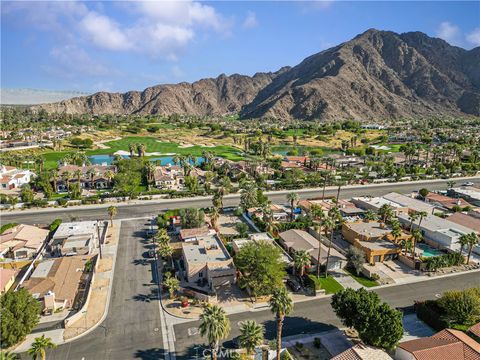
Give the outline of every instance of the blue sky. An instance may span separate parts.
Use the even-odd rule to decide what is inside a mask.
[[[1,88],[29,88],[91,92],[103,90],[114,91],[140,90],[159,83],[174,83],[227,74],[238,73],[251,75],[258,71],[274,71],[285,65],[295,65],[307,56],[347,40],[370,28],[399,32],[418,31],[442,38],[455,45],[469,49],[480,45],[480,2],[421,1],[417,2],[351,2],[347,1],[301,2],[246,1],[240,2],[199,2],[193,1],[171,2],[94,2],[54,1],[48,2],[2,1],[1,18]]]

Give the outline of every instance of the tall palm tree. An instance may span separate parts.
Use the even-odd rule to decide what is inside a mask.
[[[109,206],[107,209],[108,214],[110,218],[111,226],[113,226],[113,218],[117,215],[118,211],[118,208],[114,206]]]
[[[220,340],[225,339],[230,332],[230,323],[225,311],[217,305],[208,305],[204,307],[203,313],[199,316],[201,322],[199,327],[200,335],[206,337],[210,345],[212,360],[216,360],[219,347]]]
[[[61,174],[61,177],[65,184],[65,188],[67,189],[67,192],[69,192],[69,184],[72,177],[72,176],[71,172],[67,171],[66,171]]]
[[[325,267],[325,279],[328,275],[328,271],[329,261],[331,246],[333,241],[333,237],[336,225],[337,218],[335,213],[332,214],[329,214],[324,221],[323,225],[324,223],[325,232],[329,231],[329,243],[326,262]]]
[[[137,148],[137,145],[133,143],[129,143],[128,146],[128,147],[130,154],[130,158],[133,158],[133,156]]]
[[[106,170],[104,174],[104,176],[107,180],[110,184],[111,183],[115,176],[115,173],[111,170]]]
[[[50,175],[52,179],[53,183],[53,187],[55,192],[57,191],[57,183],[59,176],[58,171],[56,169],[52,169],[50,172]]]
[[[94,178],[96,174],[96,171],[94,167],[90,167],[87,171],[86,173],[88,178],[89,178],[90,182],[90,188],[93,188],[94,186]]]
[[[80,190],[81,186],[81,182],[82,174],[83,174],[81,170],[79,169],[78,169],[74,171],[73,176],[76,177],[79,188]]]
[[[383,223],[385,223],[391,219],[394,215],[393,207],[391,205],[387,204],[383,204],[380,208],[379,210],[379,214],[382,218]]]
[[[421,224],[423,219],[428,216],[427,212],[425,211],[421,211],[417,212],[417,213],[419,220],[418,224],[418,228],[420,228]]]
[[[467,264],[469,264],[472,251],[474,246],[478,244],[479,244],[479,239],[478,235],[474,232],[472,232],[469,236],[468,247],[468,251]]]
[[[218,207],[214,206],[210,215],[211,223],[212,226],[215,230],[217,227],[217,222],[219,218],[220,214],[219,209]]]
[[[377,219],[377,215],[374,211],[370,210],[367,210],[364,214],[364,219],[368,221],[373,221]]]
[[[31,348],[27,351],[30,356],[35,360],[37,360],[39,356],[43,360],[47,359],[46,358],[46,349],[51,348],[55,348],[56,346],[52,341],[50,338],[46,338],[45,335],[43,335],[40,337],[35,338],[33,344],[32,342]]]
[[[290,203],[291,209],[291,221],[295,220],[294,219],[294,213],[295,205],[299,198],[298,193],[294,192],[291,192],[287,194],[287,201],[291,202]]]
[[[293,309],[293,302],[288,293],[285,287],[279,287],[281,288],[275,289],[269,301],[270,310],[274,313],[276,319],[277,325],[277,342],[276,351],[277,349],[276,359],[280,360],[280,354],[282,346],[282,329],[285,316],[289,315]]]
[[[246,349],[248,355],[252,354],[256,347],[262,345],[264,338],[264,334],[265,330],[263,325],[258,324],[253,320],[247,320],[242,322],[240,328],[240,332],[241,334],[239,338],[241,346]]]
[[[306,267],[310,266],[311,262],[311,257],[309,253],[305,250],[299,250],[294,252],[294,261],[295,269],[299,270],[299,273],[300,277],[303,277],[305,270]]]
[[[412,232],[413,224],[418,218],[418,212],[416,211],[411,211],[413,212],[409,213],[409,217],[408,217],[410,221],[409,231]]]
[[[418,229],[413,229],[411,233],[411,239],[413,240],[412,249],[412,256],[413,260],[415,260],[416,252],[416,247],[417,243],[421,241],[423,238],[423,236],[420,230]]]
[[[169,244],[169,243],[171,239],[166,230],[167,229],[162,228],[160,229],[159,229],[154,238],[154,241],[158,243],[160,245],[165,244]]]

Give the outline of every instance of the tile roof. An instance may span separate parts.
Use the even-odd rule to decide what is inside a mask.
[[[480,233],[480,218],[478,218],[465,214],[458,212],[457,212],[448,217],[447,219],[452,222],[470,229],[478,233]]]
[[[2,268],[0,271],[0,291],[4,291],[4,289],[7,283],[10,282],[11,278],[16,276],[16,271],[12,269],[6,269]]]
[[[333,357],[331,360],[390,360],[392,359],[383,349],[376,348],[362,344],[358,344]]]
[[[480,337],[480,322],[476,324],[469,328],[469,331],[473,334],[479,337]]]
[[[451,329],[445,329],[429,337],[403,342],[399,344],[399,348],[409,352],[418,360],[441,360],[445,359],[452,360],[480,360],[480,345],[475,341],[464,333],[460,331]]]

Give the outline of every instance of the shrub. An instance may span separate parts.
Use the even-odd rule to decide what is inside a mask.
[[[61,206],[65,206],[67,203],[69,201],[64,198],[61,198],[57,200],[58,204]]]
[[[475,323],[480,316],[480,288],[473,288],[460,291],[446,291],[437,303],[445,312],[449,319],[458,324],[465,325],[469,325]]]
[[[426,258],[424,261],[426,265],[426,270],[431,271],[435,271],[440,268],[456,266],[463,264],[465,260],[462,254],[456,252],[452,252],[438,256]]]
[[[415,305],[415,310],[418,318],[437,331],[441,331],[449,326],[448,322],[442,317],[442,310],[438,306],[436,302],[432,300],[430,300],[423,302],[417,302]]]
[[[315,337],[314,340],[314,345],[316,348],[320,348],[321,346],[321,342],[320,338]]]
[[[17,223],[9,223],[2,225],[0,229],[0,234],[1,234],[7,230],[16,226],[17,225],[19,224]]]
[[[50,232],[52,232],[56,231],[56,230],[62,222],[62,219],[56,219],[51,223],[49,228]]]
[[[312,274],[306,274],[304,277],[304,279],[306,286],[315,291],[321,289],[321,282],[319,278]]]

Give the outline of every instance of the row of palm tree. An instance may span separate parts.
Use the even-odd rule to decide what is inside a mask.
[[[199,329],[201,336],[206,337],[210,347],[212,360],[216,360],[220,345],[220,341],[227,338],[231,329],[230,322],[224,309],[217,305],[211,305],[207,304],[200,316],[200,324]],[[276,356],[277,360],[281,359],[280,353],[282,348],[282,335],[283,325],[285,317],[293,311],[293,302],[285,287],[280,287],[274,291],[269,300],[269,306],[271,311],[274,315],[277,323]],[[252,320],[246,320],[240,324],[240,332],[241,334],[239,338],[241,346],[245,348],[248,355],[252,354],[255,348],[263,343],[265,330],[263,326]]]
[[[128,146],[130,157],[133,158],[134,154],[137,153],[138,157],[144,157],[145,155],[146,149],[146,145],[142,143],[129,143]]]

